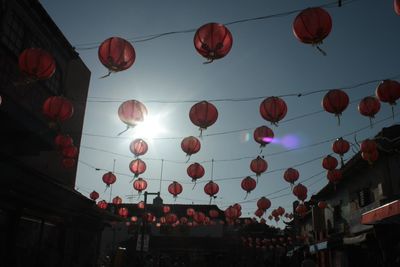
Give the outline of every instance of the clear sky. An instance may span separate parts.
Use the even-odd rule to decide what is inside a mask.
[[[108,200],[109,196],[101,179],[106,170],[112,170],[114,158],[116,162],[117,183],[113,186],[113,196],[118,195],[128,202],[138,202],[138,197],[128,198],[132,193],[131,175],[128,166],[133,157],[129,150],[129,143],[138,136],[137,130],[130,130],[117,138],[118,133],[125,129],[125,125],[118,119],[117,110],[122,100],[135,99],[145,103],[152,117],[159,118],[158,132],[153,131],[154,139],[148,139],[149,151],[143,158],[147,165],[147,171],[141,176],[148,180],[148,192],[158,192],[162,158],[164,160],[163,181],[161,191],[165,204],[175,202],[166,189],[173,179],[182,183],[184,190],[175,203],[207,204],[209,199],[202,189],[211,176],[211,159],[215,159],[213,179],[221,188],[215,203],[222,209],[235,202],[243,202],[246,194],[240,187],[241,180],[252,173],[249,168],[250,161],[261,151],[252,138],[254,128],[263,125],[271,126],[278,140],[295,139],[291,147],[285,147],[282,143],[270,144],[263,151],[271,172],[261,175],[257,188],[245,199],[251,201],[265,195],[273,201],[271,209],[281,206],[288,210],[295,199],[283,178],[283,169],[298,165],[301,180],[309,189],[309,196],[328,183],[321,164],[322,157],[331,153],[331,142],[310,145],[345,135],[369,125],[369,119],[358,114],[357,105],[362,97],[374,94],[377,82],[358,87],[347,91],[352,102],[343,115],[340,127],[332,114],[322,112],[291,120],[296,117],[322,110],[321,101],[325,93],[319,93],[308,96],[284,98],[288,106],[287,121],[276,127],[261,118],[259,111],[261,100],[237,102],[214,102],[220,113],[217,122],[204,132],[205,135],[243,129],[252,129],[203,137],[201,151],[191,157],[191,161],[203,162],[207,172],[195,188],[186,173],[186,156],[180,147],[181,137],[199,134],[197,127],[190,122],[188,115],[192,103],[181,103],[187,100],[202,100],[280,95],[327,89],[340,88],[372,80],[392,77],[400,74],[399,61],[399,35],[400,17],[394,13],[392,0],[358,0],[344,6],[327,9],[333,19],[333,28],[322,47],[329,55],[323,56],[315,49],[298,41],[292,33],[292,23],[296,14],[281,17],[235,24],[228,26],[234,38],[232,50],[226,57],[211,64],[201,64],[205,61],[195,50],[193,44],[194,32],[171,35],[145,42],[133,42],[137,57],[133,66],[127,70],[99,80],[107,71],[98,60],[97,49],[82,50],[83,44],[97,45],[108,37],[117,36],[127,39],[151,34],[198,28],[208,22],[225,23],[241,19],[280,13],[330,3],[326,1],[261,0],[247,1],[182,1],[131,1],[77,0],[63,1],[41,0],[42,4],[70,42],[76,47],[81,57],[92,73],[80,152],[76,188],[86,196],[93,190],[98,191],[102,199]],[[400,114],[392,120],[389,105],[383,103],[375,121],[384,121],[357,133],[357,140],[373,137],[382,128],[399,122]],[[256,208],[255,200],[242,204],[244,216],[252,216]],[[354,143],[354,133],[345,138]],[[307,148],[291,151],[287,149],[305,146]],[[351,157],[355,152],[349,152],[345,158]],[[174,103],[157,103],[157,101],[178,102]]]

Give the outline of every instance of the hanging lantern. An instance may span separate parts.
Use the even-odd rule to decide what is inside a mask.
[[[92,191],[90,194],[90,199],[93,199],[91,200],[96,201],[99,197],[99,193],[95,191]]]
[[[181,193],[182,193],[183,189],[182,185],[179,183],[175,181],[173,181],[168,187],[168,189],[169,193],[173,195],[174,199],[175,198]]]
[[[378,159],[379,155],[379,154],[378,150],[373,150],[375,151],[367,152],[363,152],[361,153],[361,157],[369,163],[370,165]]]
[[[195,212],[193,216],[194,221],[199,224],[202,224],[204,221],[206,217],[204,213],[200,212]]]
[[[118,196],[117,196],[112,199],[112,203],[115,205],[119,205],[122,204],[122,199]]]
[[[188,208],[186,211],[187,216],[189,217],[193,217],[194,213],[195,215],[195,210],[192,208]]]
[[[227,221],[228,221],[232,220],[231,221],[235,220],[240,217],[238,209],[234,208],[233,206],[229,206],[224,212],[225,218],[226,216]]]
[[[241,212],[242,208],[240,204],[236,203],[233,205],[233,209],[234,208],[240,212]]]
[[[331,31],[332,27],[332,20],[328,12],[318,6],[313,8],[308,8],[299,13],[296,17],[293,23],[293,32],[296,38],[303,43],[314,45],[323,55],[327,55],[319,46],[323,41],[327,37]]]
[[[54,122],[63,122],[71,118],[73,114],[74,109],[72,104],[67,98],[60,96],[52,96],[47,98],[43,104],[42,111],[43,115],[45,116]]]
[[[98,202],[97,205],[100,209],[106,209],[108,205],[108,203],[104,200],[102,200]]]
[[[144,179],[140,178],[139,178],[133,182],[133,188],[138,191],[139,194],[141,194],[141,192],[147,188],[147,183]]]
[[[130,145],[130,151],[137,157],[141,156],[147,153],[148,149],[148,146],[146,142],[142,139],[136,139],[132,141]]]
[[[219,191],[219,187],[218,184],[212,181],[209,181],[204,187],[204,191],[206,194],[210,196],[210,198],[214,197]]]
[[[267,144],[271,143],[274,137],[274,132],[269,127],[265,126],[260,126],[254,130],[253,136],[255,141],[260,144],[261,149],[262,148],[266,146]]]
[[[377,150],[377,143],[373,140],[369,139],[365,139],[361,144],[360,147],[360,151],[366,153],[371,153]]]
[[[128,209],[126,208],[121,208],[118,210],[118,214],[122,217],[124,218],[128,217]]]
[[[129,166],[130,171],[133,173],[135,178],[144,173],[145,172],[147,167],[146,166],[145,162],[140,159],[136,159],[132,161],[131,162]]]
[[[212,209],[210,210],[209,211],[209,216],[214,219],[218,217],[219,216],[219,212],[217,210],[213,209]]]
[[[108,70],[108,74],[102,77],[108,77],[111,73],[125,70],[132,66],[135,60],[136,56],[135,51],[132,45],[127,41],[121,38],[117,37],[111,37],[102,42],[98,50],[98,57],[100,61]]]
[[[299,173],[296,169],[292,168],[288,168],[284,173],[284,180],[292,185],[299,179]]]
[[[170,213],[166,215],[165,220],[166,218],[166,223],[167,223],[171,225],[177,222],[178,220],[178,219],[177,215],[173,213]]]
[[[76,165],[76,160],[73,158],[64,158],[62,161],[62,166],[66,169],[73,169]]]
[[[108,187],[114,183],[115,183],[116,179],[116,177],[112,172],[109,172],[105,173],[102,177],[103,182],[105,183],[107,187]]]
[[[257,205],[258,209],[261,209],[265,211],[271,207],[271,202],[268,198],[264,197],[262,197],[257,201]]]
[[[254,214],[256,214],[254,215],[260,218],[262,217],[265,211],[261,209],[257,209]]]
[[[162,208],[164,214],[165,214],[169,213],[171,209],[170,206],[166,205],[165,204]]]
[[[249,176],[248,176],[242,180],[241,185],[242,189],[246,191],[246,197],[250,192],[256,188],[256,180],[255,180]]]
[[[306,187],[300,183],[293,187],[293,193],[299,200],[304,201],[307,197],[307,191],[308,191]]]
[[[138,201],[137,207],[138,205],[138,209],[144,209],[145,205],[144,201],[140,201],[139,203]]]
[[[340,155],[341,161],[341,165],[344,166],[343,155],[349,151],[350,147],[350,143],[341,137],[340,137],[333,143],[332,148],[333,152],[339,155]]]
[[[394,10],[396,14],[400,16],[400,0],[394,0]]]
[[[218,117],[218,112],[216,108],[213,104],[206,101],[201,101],[192,106],[189,113],[189,117],[192,123],[200,128],[200,137],[201,135],[203,130],[206,130],[207,128],[215,123]]]
[[[268,166],[267,162],[261,157],[259,155],[257,158],[252,160],[250,164],[250,169],[256,174],[257,180],[259,176],[267,170]]]
[[[368,96],[361,100],[358,106],[358,111],[359,111],[361,115],[369,117],[370,121],[371,129],[372,127],[372,120],[377,113],[379,112],[380,108],[380,102],[376,97]]]
[[[383,80],[379,85],[376,90],[376,95],[381,102],[389,103],[391,105],[392,109],[392,114],[394,118],[394,105],[396,105],[396,101],[400,98],[400,83],[396,81],[392,80]]]
[[[130,221],[134,223],[136,223],[138,221],[138,217],[136,216],[131,216],[131,217]]]
[[[196,32],[194,38],[194,45],[197,52],[208,60],[206,63],[211,63],[213,60],[222,58],[228,54],[232,46],[233,38],[230,32],[223,24],[215,23],[209,23],[200,27]]]
[[[181,217],[179,220],[182,225],[184,225],[188,223],[188,218],[184,217]]]
[[[20,71],[25,75],[27,79],[27,83],[34,81],[41,80],[45,80],[51,78],[54,73],[56,69],[56,63],[52,55],[46,51],[40,48],[26,48],[19,56],[19,63],[18,61]]]
[[[278,214],[279,216],[283,216],[285,212],[285,209],[283,207],[279,206],[277,209]]]
[[[279,217],[279,214],[277,210],[275,208],[271,213],[272,216],[275,217]]]
[[[78,149],[73,145],[65,147],[62,150],[62,155],[66,158],[76,158],[78,155]]]
[[[155,217],[152,213],[148,212],[144,214],[143,213],[143,218],[149,223],[150,223],[154,222],[155,218]]]
[[[265,99],[260,105],[260,113],[263,118],[268,121],[272,124],[276,126],[277,126],[279,121],[283,119],[286,115],[287,111],[287,106],[284,100],[278,97],[276,97],[272,96]]]
[[[327,156],[323,159],[322,164],[323,168],[327,170],[331,170],[335,169],[338,165],[338,162],[336,158],[329,155]]]
[[[342,179],[342,174],[341,170],[335,169],[333,170],[329,170],[327,173],[327,177],[328,179],[331,183],[336,184]]]
[[[196,182],[197,180],[198,179],[204,176],[205,172],[203,166],[198,163],[194,163],[190,165],[189,165],[187,169],[187,172],[188,176],[192,178],[192,181]]]
[[[55,144],[58,149],[63,149],[65,147],[72,146],[73,144],[73,139],[68,135],[59,134],[55,137],[54,142]]]
[[[146,116],[147,116],[147,109],[144,104],[136,100],[127,100],[120,105],[118,111],[118,115],[120,120],[127,125],[127,128],[131,127],[135,127],[138,124],[144,121]]]
[[[296,208],[295,210],[297,214],[301,215],[299,216],[303,216],[305,215],[307,211],[307,207],[302,203],[300,203]]]
[[[327,203],[324,201],[319,201],[318,203],[318,207],[321,209],[323,209],[327,208]]]
[[[347,107],[349,103],[349,98],[347,94],[343,91],[338,89],[332,89],[334,90],[329,90],[327,94],[324,97],[322,103],[324,110],[335,115],[338,119],[338,125],[340,125],[340,117],[342,113]]]
[[[190,156],[196,153],[200,150],[201,146],[200,140],[193,136],[189,136],[189,137],[184,138],[181,143],[181,149],[185,152],[188,157],[188,161],[190,157]]]

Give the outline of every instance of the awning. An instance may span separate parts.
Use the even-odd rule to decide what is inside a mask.
[[[386,219],[390,218],[397,215],[400,215],[400,200],[396,200],[394,201],[386,204],[382,206],[362,214],[361,223],[364,224],[373,224],[378,223],[383,220]]]

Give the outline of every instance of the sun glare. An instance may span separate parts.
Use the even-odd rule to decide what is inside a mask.
[[[142,138],[146,140],[151,141],[155,138],[159,137],[167,132],[166,128],[164,127],[162,121],[163,123],[162,117],[158,115],[154,116],[148,115],[143,122],[137,125],[134,129],[134,137],[137,138]]]

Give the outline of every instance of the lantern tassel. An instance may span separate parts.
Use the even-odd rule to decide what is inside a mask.
[[[110,76],[112,73],[110,70],[106,75],[99,77],[99,79],[102,79]]]
[[[316,45],[317,50],[324,56],[327,56],[327,53],[322,49],[321,49],[319,45]]]
[[[257,174],[256,177],[256,184],[258,184],[258,177],[261,175]]]
[[[188,163],[190,159],[191,155],[187,154],[187,159],[185,163]]]
[[[199,138],[202,139],[203,128],[199,128],[200,131]]]
[[[127,125],[126,129],[116,135],[119,136],[125,132],[129,130],[130,127],[128,126]]]
[[[246,200],[248,196],[249,192],[246,192],[246,194],[244,198],[244,200]]]
[[[213,62],[215,60],[212,58],[210,58],[206,61],[202,63],[205,64],[209,64]]]
[[[336,114],[336,115],[338,122],[338,126],[340,126],[340,121],[341,123],[340,118],[340,114]]]
[[[343,168],[344,164],[343,155],[340,155],[341,163],[341,168]]]
[[[106,185],[106,187],[103,193],[105,193],[107,190],[109,186],[110,188],[110,185]]]
[[[209,205],[211,205],[212,199],[212,197],[210,197]]]
[[[194,179],[194,185],[192,189],[193,191],[196,185],[196,179]]]
[[[392,116],[393,121],[395,116],[394,111],[394,107],[395,103],[391,105],[392,115]]]
[[[370,125],[371,130],[373,128],[373,124],[372,119],[374,117],[369,117]]]

